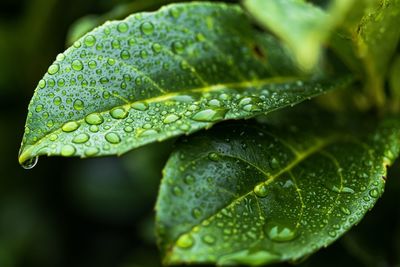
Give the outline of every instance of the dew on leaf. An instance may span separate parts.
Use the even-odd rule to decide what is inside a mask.
[[[67,157],[74,155],[76,151],[75,147],[71,145],[64,145],[61,149],[61,155]]]
[[[143,34],[148,35],[153,33],[154,29],[154,25],[150,22],[145,22],[141,24],[140,28]]]
[[[373,189],[369,191],[369,195],[374,198],[378,198],[379,197],[379,193],[377,189]]]
[[[207,244],[210,245],[214,244],[215,242],[216,241],[214,236],[207,234],[208,235],[204,235],[202,238],[202,241]]]
[[[263,182],[264,183],[261,183],[255,186],[253,192],[254,190],[255,195],[261,198],[262,198],[266,197],[268,193],[268,189],[267,185]]]
[[[297,232],[293,229],[289,227],[278,224],[276,223],[270,222],[266,224],[265,228],[265,232],[270,239],[277,242],[285,242],[293,240],[297,235]]]
[[[67,132],[72,132],[79,128],[79,124],[78,123],[74,121],[72,121],[65,123],[62,127],[62,131]]]
[[[84,102],[82,100],[78,99],[74,101],[73,106],[75,110],[79,111],[83,109],[84,107]]]
[[[120,33],[124,33],[128,31],[129,27],[127,23],[123,22],[122,22],[118,24],[117,29]]]
[[[51,76],[52,75],[56,74],[59,70],[59,64],[53,64],[48,68],[48,72]]]
[[[83,65],[82,61],[78,60],[74,60],[71,64],[72,69],[76,70],[77,71],[81,71],[83,69]]]
[[[88,124],[93,125],[98,125],[102,123],[103,123],[104,120],[101,114],[97,113],[92,113],[88,115],[85,118],[85,120]]]
[[[184,234],[180,236],[176,242],[176,245],[180,248],[184,249],[188,249],[192,247],[194,244],[194,238],[190,235],[192,234]]]
[[[115,119],[123,119],[127,117],[128,116],[128,112],[123,108],[118,107],[114,108],[110,111],[110,115]]]
[[[87,35],[84,40],[84,44],[88,47],[90,47],[94,45],[96,41],[96,38],[92,35]]]
[[[133,109],[141,111],[144,111],[148,109],[148,104],[145,102],[134,102],[131,106]]]
[[[85,133],[81,133],[79,134],[73,138],[72,142],[77,144],[81,144],[87,142],[89,139],[89,135]]]
[[[90,157],[95,155],[99,153],[99,149],[96,147],[90,147],[86,149],[85,150],[84,152],[86,156]]]
[[[164,118],[163,123],[167,124],[172,123],[180,119],[180,117],[174,114],[169,114]]]
[[[191,118],[193,120],[203,122],[212,122],[220,120],[224,118],[227,111],[226,109],[205,109],[194,114]]]
[[[105,135],[106,142],[107,141],[112,144],[117,144],[121,142],[120,136],[116,133],[112,132],[110,132]]]

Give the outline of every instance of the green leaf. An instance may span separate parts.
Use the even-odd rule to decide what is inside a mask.
[[[244,5],[248,10],[265,28],[270,30],[287,43],[292,50],[299,64],[303,69],[310,70],[315,67],[320,55],[321,46],[329,37],[333,29],[341,23],[347,12],[352,6],[354,1],[332,1],[328,13],[313,4],[300,0],[272,0],[268,1],[262,0],[244,0]]]
[[[391,67],[389,75],[389,84],[391,92],[392,102],[392,107],[395,112],[400,110],[400,54],[397,54],[394,59],[392,64]]]
[[[400,124],[398,119],[389,119],[377,125],[370,121],[363,123],[353,120],[348,126],[317,111],[313,116],[297,116],[292,112],[282,119],[270,120],[268,124],[251,123],[221,124],[209,131],[200,133],[188,138],[184,138],[170,158],[166,165],[156,207],[158,236],[165,264],[194,263],[215,263],[219,265],[247,264],[255,266],[284,261],[297,261],[330,244],[362,219],[365,213],[372,207],[384,190],[386,167],[392,163],[399,153],[400,143]]]
[[[353,30],[355,34],[354,40],[358,55],[364,64],[367,76],[366,85],[370,96],[376,99],[377,104],[381,106],[384,104],[384,80],[387,74],[390,61],[398,44],[400,36],[399,18],[400,12],[400,0],[381,0],[376,8],[366,13],[358,25]]]
[[[153,13],[140,13],[129,17],[122,21],[109,22],[87,34],[57,58],[38,85],[30,104],[19,160],[26,167],[31,167],[38,155],[54,155],[87,157],[120,154],[139,146],[208,127],[221,120],[246,118],[297,103],[333,88],[343,86],[349,79],[336,79],[326,80],[301,76],[280,43],[271,36],[258,34],[238,5],[203,3],[170,5]]]

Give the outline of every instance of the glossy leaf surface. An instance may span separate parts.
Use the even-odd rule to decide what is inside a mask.
[[[119,21],[108,22],[75,42],[73,46],[58,56],[56,61],[50,66],[47,73],[40,82],[31,101],[19,161],[30,168],[33,159],[39,155],[54,155],[87,157],[120,154],[144,144],[165,139],[182,134],[188,134],[199,129],[208,127],[221,120],[246,118],[297,103],[343,84],[343,80],[335,79],[330,82],[302,77],[279,42],[271,36],[261,34],[252,28],[251,23],[239,6],[233,5],[206,3],[173,4],[152,13],[140,13]]]
[[[355,125],[336,127],[332,117],[319,118],[306,116],[299,120],[292,112],[291,117],[266,124],[221,124],[207,132],[203,132],[183,140],[170,158],[164,170],[164,175],[156,208],[159,241],[165,264],[192,263],[215,263],[219,265],[233,265],[242,264],[255,266],[284,261],[296,261],[330,244],[358,222],[382,194],[385,182],[386,168],[399,154],[400,124],[398,120],[387,120],[378,125],[366,121],[367,127]]]

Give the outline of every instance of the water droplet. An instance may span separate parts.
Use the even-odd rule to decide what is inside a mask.
[[[336,236],[336,232],[334,231],[329,231],[328,234],[330,237],[335,238]]]
[[[84,44],[88,47],[90,47],[94,45],[96,41],[96,38],[92,35],[87,35],[84,40]]]
[[[220,105],[220,101],[216,99],[213,99],[209,101],[208,104],[209,105],[215,107],[219,107]]]
[[[351,212],[348,208],[342,207],[341,206],[341,211],[346,215],[350,215],[351,213]]]
[[[184,234],[180,236],[176,242],[176,245],[181,248],[183,249],[187,249],[193,246],[194,244],[194,238],[190,235],[192,234]]]
[[[78,99],[74,101],[73,106],[75,110],[79,111],[83,109],[84,107],[84,102],[82,100]]]
[[[191,175],[187,175],[184,179],[184,181],[187,185],[191,185],[194,184],[195,180],[195,177]]]
[[[105,135],[105,139],[110,143],[112,144],[116,144],[120,143],[121,140],[118,134],[113,132],[110,132]]]
[[[73,45],[76,49],[77,48],[81,47],[81,42],[79,41],[75,41]]]
[[[125,126],[127,127],[124,127],[124,131],[128,133],[132,132],[134,130],[133,127],[129,126]]]
[[[268,189],[267,185],[263,182],[264,183],[261,183],[255,186],[253,191],[256,195],[257,196],[261,198],[266,197],[268,193]]]
[[[48,68],[48,72],[51,76],[52,75],[56,74],[59,70],[59,64],[53,64]]]
[[[39,88],[44,88],[46,85],[46,81],[43,79],[41,79],[38,84]]]
[[[150,136],[158,134],[157,130],[151,129],[147,129],[149,130],[146,130],[140,133],[139,136]]]
[[[215,243],[215,238],[211,235],[205,235],[204,237],[203,235],[202,241],[207,244],[211,245]]]
[[[130,59],[130,53],[126,50],[122,50],[120,56],[122,59],[126,60]]]
[[[183,190],[178,186],[174,186],[172,189],[174,195],[177,196],[181,196],[183,194]]]
[[[71,64],[72,69],[75,69],[73,70],[79,71],[83,69],[83,65],[81,61],[79,60],[74,60]]]
[[[227,111],[226,109],[205,109],[194,114],[191,118],[192,119],[196,121],[207,122],[212,122],[220,120],[224,118]]]
[[[35,109],[36,112],[39,112],[43,110],[43,105],[40,104],[36,106]]]
[[[171,8],[170,11],[171,16],[175,18],[175,19],[179,17],[180,16],[180,12],[179,10],[175,8]]]
[[[88,64],[89,68],[94,69],[97,67],[97,62],[93,60],[89,61]]]
[[[374,198],[375,198],[379,197],[379,193],[377,189],[373,189],[369,191],[369,195]]]
[[[56,58],[57,61],[63,61],[65,59],[65,55],[63,53],[59,53]]]
[[[74,155],[76,150],[74,146],[70,145],[64,145],[61,149],[61,155],[67,157]]]
[[[183,43],[179,41],[176,41],[172,43],[172,48],[174,52],[178,54],[183,52],[184,50],[184,45]]]
[[[271,240],[279,242],[285,242],[293,240],[296,236],[297,235],[296,231],[291,229],[291,228],[278,224],[270,222],[271,223],[267,223],[265,227],[265,231],[267,235]]]
[[[91,125],[89,128],[90,131],[94,133],[98,132],[99,131],[99,127],[96,125]]]
[[[59,105],[60,105],[62,101],[60,97],[56,97],[53,99],[53,103],[58,106]]]
[[[81,144],[87,142],[89,139],[89,135],[85,133],[80,133],[82,134],[79,134],[73,138],[72,142],[77,144]]]
[[[123,108],[118,107],[114,108],[110,111],[110,115],[115,119],[123,119],[127,117],[128,116],[128,112]]]
[[[144,111],[148,109],[148,104],[145,102],[134,102],[131,106],[132,108],[140,111]]]
[[[94,125],[98,125],[102,123],[104,122],[102,121],[104,121],[102,116],[100,115],[102,114],[96,113],[92,113],[90,114],[85,117],[85,121],[89,124]]]
[[[199,219],[202,215],[202,212],[200,208],[195,208],[192,210],[192,214],[195,219]]]
[[[344,193],[354,194],[356,192],[351,188],[347,187],[343,187],[341,192]]]
[[[116,63],[115,59],[111,58],[110,57],[107,61],[107,63],[111,66],[112,66]]]
[[[98,152],[99,154],[99,149],[96,147],[90,147],[86,149],[84,153],[85,153],[86,156],[90,157],[96,155]]]
[[[124,33],[128,31],[129,27],[127,23],[123,22],[122,22],[118,24],[117,29],[119,32]]]
[[[150,22],[145,22],[141,24],[140,28],[142,32],[142,33],[148,35],[153,33],[154,29],[154,25]]]
[[[54,141],[58,139],[58,135],[55,134],[51,134],[49,138],[50,141]]]
[[[37,156],[33,158],[31,158],[27,160],[22,163],[21,162],[21,166],[25,169],[31,169],[36,166],[36,165],[38,161],[38,156]]]
[[[62,131],[67,132],[72,132],[79,128],[80,125],[76,122],[75,121],[71,121],[66,123],[62,126]]]
[[[163,123],[167,124],[172,123],[180,119],[180,117],[174,114],[169,114],[164,118]]]
[[[160,44],[156,43],[155,42],[152,46],[153,51],[156,53],[157,53],[161,52],[162,48],[162,46]]]
[[[277,169],[279,166],[279,162],[275,157],[271,159],[270,165],[272,169]]]
[[[208,154],[208,158],[212,161],[219,161],[220,158],[218,154],[214,152]]]

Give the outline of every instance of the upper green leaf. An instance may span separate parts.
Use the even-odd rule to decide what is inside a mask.
[[[255,18],[264,26],[286,42],[293,51],[296,58],[301,67],[307,70],[314,68],[320,55],[320,50],[322,45],[330,35],[332,31],[343,19],[354,1],[353,0],[341,1],[332,1],[330,8],[328,13],[316,6],[303,0],[272,0],[268,1],[262,0],[244,0],[244,5]]]
[[[167,162],[156,207],[157,217],[157,230],[165,264],[192,263],[215,263],[222,265],[243,264],[256,266],[276,262],[298,260],[333,242],[360,220],[374,204],[383,191],[385,182],[386,168],[398,156],[400,145],[400,120],[387,120],[376,127],[370,120],[367,127],[357,126],[353,121],[349,127],[339,127],[333,118],[317,113],[313,116],[299,117],[289,112],[289,117],[266,124],[225,124],[183,140]]]
[[[291,105],[343,84],[343,80],[325,81],[306,78],[298,74],[298,70],[278,41],[271,36],[258,34],[238,5],[203,3],[170,5],[153,13],[140,13],[119,21],[108,22],[84,36],[64,53],[60,54],[39,83],[31,101],[19,158],[20,163],[28,162],[39,155],[55,155],[84,157],[119,154],[144,144],[195,131],[207,127],[220,120],[245,118]]]

